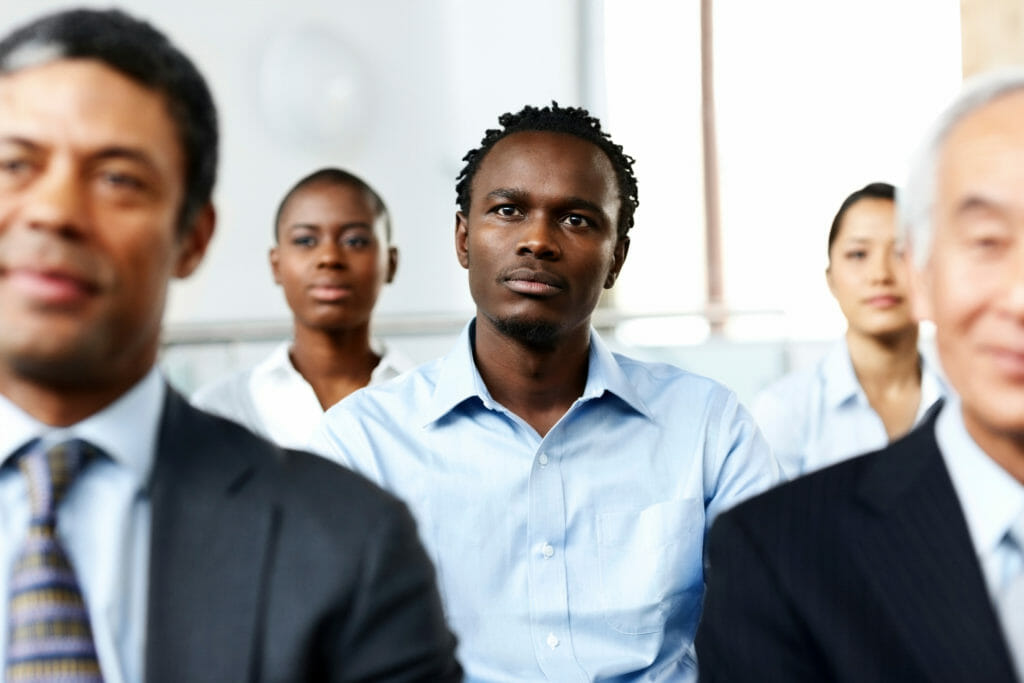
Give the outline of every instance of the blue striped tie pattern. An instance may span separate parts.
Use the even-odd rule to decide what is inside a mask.
[[[18,463],[28,485],[31,515],[25,546],[15,564],[10,586],[10,593],[6,679],[7,683],[90,683],[102,681],[87,611],[77,579],[56,534],[56,510],[75,477],[96,451],[85,441],[71,440],[44,450],[37,445],[19,458]]]

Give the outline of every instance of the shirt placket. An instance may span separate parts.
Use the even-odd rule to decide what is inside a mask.
[[[549,681],[586,681],[587,677],[577,662],[570,631],[566,555],[566,521],[564,491],[560,454],[550,447],[550,432],[535,452],[529,483],[528,539],[529,567],[529,600],[531,636],[537,662]]]

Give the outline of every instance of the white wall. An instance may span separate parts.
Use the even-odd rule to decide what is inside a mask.
[[[222,155],[215,197],[219,212],[218,231],[204,265],[194,277],[173,289],[167,317],[169,325],[215,321],[290,319],[282,296],[272,282],[266,262],[273,213],[282,194],[301,176],[323,165],[339,165],[360,174],[378,189],[390,206],[402,260],[396,281],[384,292],[377,311],[387,313],[471,312],[464,273],[455,260],[453,247],[455,178],[465,151],[475,146],[500,113],[531,103],[580,102],[578,4],[575,0],[518,0],[514,3],[461,0],[316,0],[211,2],[207,0],[133,0],[119,6],[154,23],[195,60],[212,87],[221,115]],[[51,0],[3,0],[0,33],[44,12],[69,5]],[[107,7],[111,3],[88,1],[79,4]]]

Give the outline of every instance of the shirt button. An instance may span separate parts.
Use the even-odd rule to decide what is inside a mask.
[[[554,549],[552,545],[545,543],[542,549],[542,553],[545,558],[551,558],[554,554]]]
[[[545,467],[548,464],[549,460],[548,456],[544,453],[541,453],[538,459],[540,464]]]
[[[551,632],[547,637],[546,642],[548,646],[552,649],[558,648],[559,643],[559,639]]]

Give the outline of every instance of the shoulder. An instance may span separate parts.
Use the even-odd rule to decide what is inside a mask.
[[[408,517],[405,506],[393,496],[364,477],[321,456],[302,451],[283,449],[230,420],[198,409],[184,402],[168,401],[165,427],[161,447],[178,475],[173,478],[197,487],[200,482],[218,480],[231,472],[254,504],[276,506],[287,516],[330,522],[335,527],[349,515],[365,520],[387,516]],[[366,529],[366,524],[353,525],[346,522],[340,526],[349,530]]]
[[[202,409],[217,412],[218,408],[231,405],[238,400],[238,396],[247,392],[248,380],[253,370],[249,368],[244,370],[238,371],[203,385],[193,392],[189,398],[192,404]]]
[[[668,363],[642,360],[618,353],[612,353],[613,358],[629,382],[644,400],[657,398],[690,402],[697,400],[703,401],[714,400],[726,401],[735,400],[734,392],[716,380],[689,371]]]
[[[369,416],[378,414],[394,416],[395,411],[404,412],[413,409],[432,396],[438,380],[439,360],[434,360],[418,366],[395,377],[366,387],[349,395],[326,412],[328,424],[337,415],[354,414]]]

